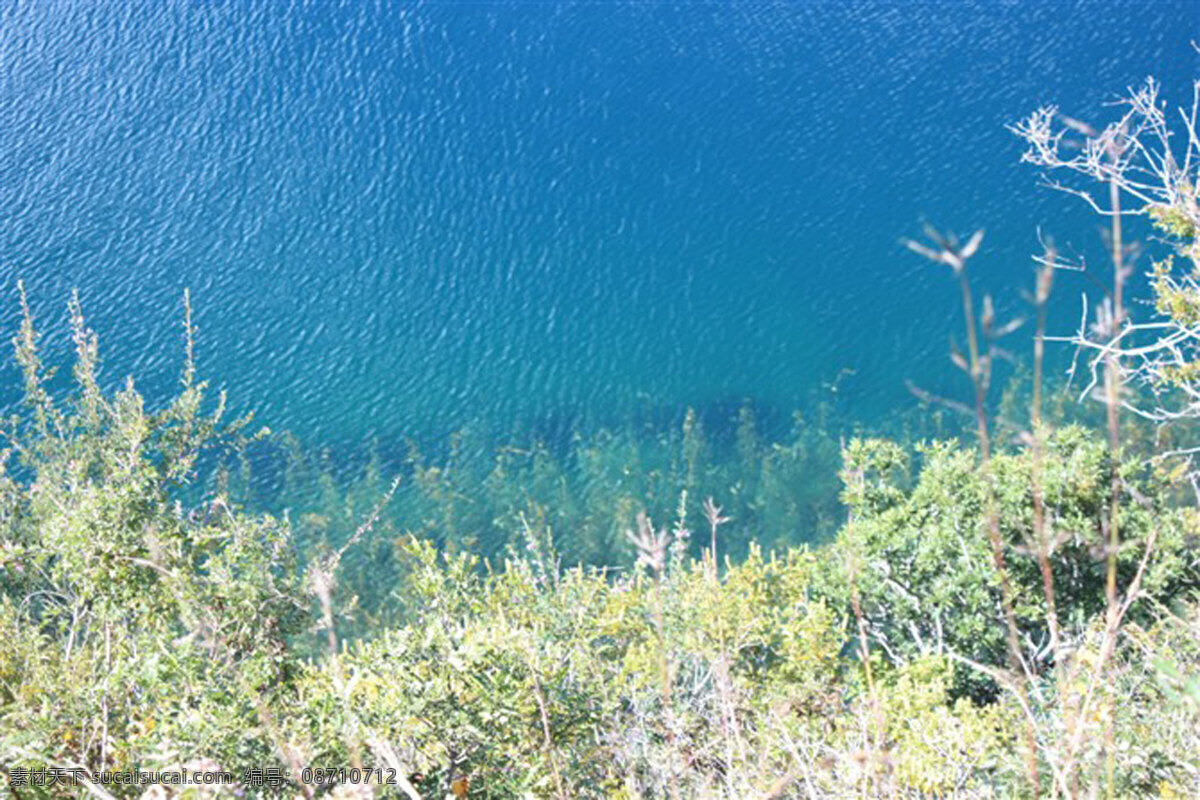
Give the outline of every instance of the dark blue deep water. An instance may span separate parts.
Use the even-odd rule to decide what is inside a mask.
[[[0,12],[0,326],[7,341],[17,322],[16,281],[24,278],[51,352],[65,352],[65,301],[77,287],[102,342],[110,382],[132,372],[150,395],[169,391],[183,355],[178,312],[184,287],[194,293],[201,371],[265,423],[328,444],[441,436],[470,422],[505,429],[607,424],[632,413],[734,408],[745,398],[782,413],[837,393],[840,414],[866,425],[915,402],[903,385],[908,377],[938,389],[956,380],[944,353],[957,308],[954,284],[897,244],[927,219],[960,231],[989,230],[975,275],[1010,308],[1030,278],[1039,225],[1080,252],[1097,244],[1096,223],[1073,202],[1039,187],[1007,125],[1045,102],[1084,115],[1150,74],[1162,80],[1168,98],[1190,100],[1200,8],[1195,1],[661,3],[5,2]],[[6,363],[1,391],[14,398],[17,372]],[[1072,306],[1086,286],[1063,284]]]

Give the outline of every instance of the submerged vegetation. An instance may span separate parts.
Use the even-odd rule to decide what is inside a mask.
[[[1003,337],[1016,330],[973,296],[968,266],[983,236],[962,241],[935,232],[911,249],[950,271],[961,287],[966,350],[951,356],[968,377],[968,404],[915,390],[931,406],[969,419],[962,436],[901,442],[861,436],[841,440],[823,424],[799,418],[785,443],[766,443],[748,405],[728,442],[713,444],[692,412],[668,438],[605,431],[558,449],[539,443],[482,460],[461,436],[444,459],[372,457],[351,486],[294,444],[227,416],[195,375],[190,310],[185,303],[185,357],[178,396],[152,411],[131,382],[109,394],[98,379],[99,349],[77,298],[69,306],[75,353],[71,391],[52,390],[27,304],[15,343],[26,403],[4,426],[0,503],[0,790],[16,798],[233,795],[451,797],[1194,797],[1200,795],[1200,483],[1188,437],[1196,433],[1200,137],[1189,114],[1176,141],[1152,84],[1130,96],[1125,117],[1100,130],[1045,109],[1017,127],[1037,165],[1090,179],[1079,189],[1111,222],[1112,281],[1093,324],[1070,337],[1104,414],[1100,425],[1067,423],[1043,385],[1048,299],[1061,259],[1048,246],[1034,290],[1033,359],[1001,399],[993,392]],[[1136,319],[1125,298],[1132,270],[1119,212],[1150,218],[1170,248],[1149,272],[1150,318]],[[103,774],[179,770],[230,776],[222,787],[119,785]],[[252,453],[276,459],[270,487],[287,512],[258,511]]]

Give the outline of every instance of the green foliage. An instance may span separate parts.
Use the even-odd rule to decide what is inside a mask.
[[[221,496],[188,508],[177,495],[194,477],[197,460],[205,450],[237,441],[242,424],[222,425],[222,402],[210,415],[201,414],[204,386],[192,383],[189,364],[180,396],[160,411],[148,412],[131,382],[107,397],[97,383],[98,355],[95,337],[85,326],[77,300],[70,306],[76,345],[75,390],[69,398],[55,398],[46,388],[28,309],[17,344],[31,414],[8,420],[3,435],[8,446],[0,473],[0,638],[0,763],[125,770],[169,763],[202,752],[224,764],[271,760],[270,752],[256,732],[256,706],[287,673],[286,638],[301,629],[304,611],[288,529],[276,519],[243,515]]]
[[[757,550],[718,580],[703,561],[680,561],[658,576],[639,573],[610,581],[603,573],[577,568],[561,573],[540,574],[527,560],[509,562],[502,571],[480,574],[470,557],[440,554],[427,543],[413,540],[403,547],[414,566],[407,587],[410,607],[420,610],[408,624],[309,669],[301,683],[301,714],[316,736],[303,744],[316,762],[344,763],[352,757],[346,743],[382,738],[404,742],[403,750],[431,796],[464,774],[480,797],[556,796],[611,796],[705,795],[736,785],[749,795],[763,792],[777,777],[748,768],[747,753],[776,764],[787,763],[787,737],[800,730],[816,731],[843,709],[850,696],[840,656],[844,618],[810,591],[818,560],[810,553],[794,551],[785,558],[764,558]]]
[[[955,652],[988,665],[1003,666],[1005,656],[1004,623],[999,587],[985,531],[985,492],[988,481],[994,490],[1015,593],[1015,611],[1029,641],[1046,643],[1046,607],[1042,578],[1034,554],[1032,507],[1032,454],[1026,450],[995,455],[985,473],[974,450],[950,441],[920,447],[922,466],[915,486],[904,491],[893,478],[905,465],[894,444],[867,441],[849,445],[846,469],[874,477],[848,484],[844,497],[856,521],[842,530],[835,548],[856,559],[864,611],[891,658],[900,663],[924,653]],[[1062,623],[1082,629],[1106,607],[1104,541],[1113,466],[1103,440],[1076,426],[1054,432],[1047,440],[1041,464],[1042,483],[1053,550],[1053,577]],[[1122,586],[1131,580],[1145,554],[1146,541],[1154,534],[1154,547],[1144,581],[1147,593],[1168,598],[1200,586],[1200,567],[1196,560],[1200,522],[1194,510],[1168,506],[1168,485],[1134,460],[1119,466],[1123,493],[1120,521],[1123,543],[1117,559]]]
[[[1149,214],[1156,229],[1167,236],[1173,243],[1185,266],[1177,268],[1175,254],[1154,262],[1150,275],[1150,285],[1153,295],[1155,310],[1162,320],[1182,332],[1190,331],[1200,324],[1200,234],[1195,223],[1195,213],[1190,214],[1182,207],[1156,205],[1149,207]],[[1190,386],[1200,377],[1200,366],[1191,347],[1185,349],[1176,344],[1181,353],[1174,363],[1163,365],[1158,381],[1168,387]]]
[[[727,447],[707,438],[698,415],[687,415],[678,433],[658,438],[608,431],[576,442],[566,459],[545,445],[488,452],[465,431],[436,465],[411,450],[406,483],[395,497],[377,449],[354,481],[336,477],[328,458],[288,445],[279,491],[299,502],[282,518],[248,511],[238,503],[254,488],[246,420],[225,423],[223,397],[210,404],[188,356],[176,398],[151,411],[130,380],[112,393],[104,389],[97,344],[75,299],[69,309],[77,349],[71,391],[50,392],[28,309],[15,343],[26,403],[4,426],[0,492],[0,788],[22,798],[62,792],[10,785],[14,770],[47,767],[109,770],[278,767],[291,771],[293,794],[356,797],[351,786],[313,788],[298,781],[300,770],[357,766],[395,769],[396,784],[367,791],[412,797],[1016,797],[1026,790],[1020,754],[1024,720],[1034,718],[1045,753],[1061,752],[1069,730],[1088,731],[1079,758],[1096,758],[1102,715],[1114,708],[1120,796],[1188,796],[1196,793],[1200,650],[1195,604],[1200,536],[1195,509],[1175,503],[1171,479],[1134,458],[1116,465],[1100,439],[1082,427],[1066,427],[1048,436],[1039,462],[1061,623],[1078,647],[1073,655],[1044,656],[1045,598],[1032,544],[1032,456],[1025,447],[995,452],[984,470],[974,450],[953,441],[927,443],[912,454],[889,440],[857,439],[837,448],[829,434],[797,417],[787,442],[766,444],[747,406]],[[987,497],[993,496],[1037,690],[1026,708],[996,687],[1004,678],[1004,622],[984,524]],[[1120,482],[1121,585],[1142,570],[1141,593],[1099,689],[1088,679],[1093,665],[1105,663],[1104,527],[1114,470]],[[798,531],[837,527],[836,541],[812,548],[790,546]],[[846,516],[821,502],[838,476],[821,468],[838,459]],[[77,791],[133,797],[136,787],[92,786]],[[694,497],[728,497],[728,512]],[[871,645],[859,652],[858,611]],[[1077,708],[1083,728],[1065,726]]]
[[[1161,205],[1154,205],[1149,208],[1149,214],[1155,225],[1162,231],[1178,240],[1185,242],[1194,242],[1200,233],[1197,228],[1192,216],[1187,213],[1180,207]],[[1189,187],[1181,186],[1181,196],[1186,197],[1189,193]]]
[[[721,554],[740,559],[747,554],[749,541],[775,549],[832,539],[843,513],[838,501],[840,446],[828,429],[797,414],[785,434],[772,442],[762,435],[750,404],[739,409],[733,442],[714,442],[706,435],[699,414],[688,412],[676,430],[648,432],[625,428],[577,432],[569,443],[556,449],[542,440],[527,444],[497,443],[469,428],[452,436],[446,452],[435,459],[411,444],[404,459],[386,462],[373,447],[357,468],[339,468],[326,452],[310,452],[291,436],[284,433],[261,445],[282,464],[276,486],[254,498],[255,507],[268,510],[288,509],[300,551],[310,553],[337,549],[348,539],[387,487],[383,472],[400,475],[400,487],[384,510],[373,534],[349,554],[339,592],[339,608],[354,615],[345,622],[356,630],[396,621],[399,607],[391,590],[404,577],[404,565],[396,559],[393,544],[402,533],[415,534],[450,552],[470,552],[495,563],[527,549],[527,529],[537,531],[565,563],[607,567],[632,563],[624,533],[642,510],[658,518],[672,514],[681,492],[718,498],[742,534],[721,542]],[[686,523],[696,528],[704,524],[697,506]],[[698,556],[704,542],[690,542],[689,553]]]

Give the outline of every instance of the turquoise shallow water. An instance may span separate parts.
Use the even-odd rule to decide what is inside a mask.
[[[1039,224],[1081,251],[1095,245],[1094,222],[1069,202],[1038,188],[1005,125],[1045,101],[1084,111],[1153,73],[1176,99],[1189,96],[1200,17],[1195,2],[1088,2],[813,2],[793,4],[315,3],[13,3],[0,12],[0,328],[14,330],[16,279],[26,280],[51,351],[62,352],[65,299],[76,286],[104,343],[109,381],[133,372],[152,397],[169,389],[180,359],[179,296],[185,286],[194,292],[202,371],[268,424],[326,444],[441,436],[469,422],[504,429],[566,430],[646,414],[674,420],[688,404],[707,410],[718,428],[745,397],[779,413],[835,395],[839,413],[865,425],[913,402],[903,387],[907,377],[938,389],[955,380],[943,353],[956,308],[953,285],[897,245],[926,218],[963,231],[985,225],[990,233],[976,273],[1009,307],[1030,275]],[[16,373],[6,366],[2,392],[13,398]]]

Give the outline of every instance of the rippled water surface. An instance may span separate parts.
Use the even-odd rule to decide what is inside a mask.
[[[194,292],[202,370],[270,425],[326,442],[441,434],[478,419],[501,428],[615,420],[638,409],[726,408],[750,397],[767,407],[789,409],[837,391],[841,412],[866,423],[911,400],[903,380],[953,381],[943,353],[956,305],[953,285],[897,245],[926,218],[960,230],[989,228],[978,279],[1009,299],[1029,280],[1039,224],[1081,249],[1092,246],[1095,223],[1068,201],[1039,188],[1006,125],[1046,101],[1082,113],[1153,73],[1173,98],[1190,97],[1200,16],[1196,2],[809,2],[792,4],[314,3],[5,3],[0,18],[0,326],[16,326],[15,281],[24,278],[51,348],[63,348],[64,300],[77,286],[105,347],[109,379],[133,372],[151,394],[169,388],[181,361],[179,298],[185,286]],[[16,373],[6,365],[2,391],[12,399]]]

